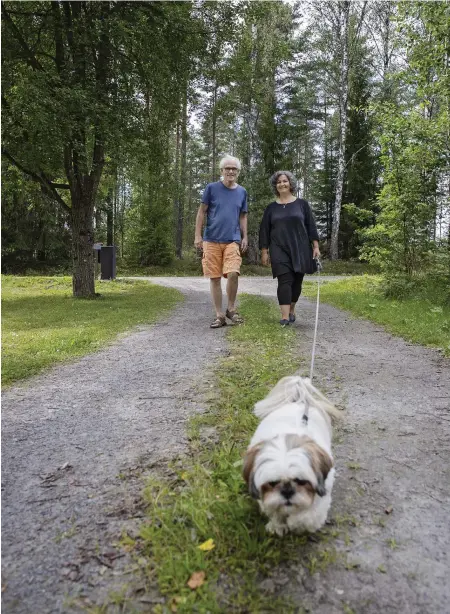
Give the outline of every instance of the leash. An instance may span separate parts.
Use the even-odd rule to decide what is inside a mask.
[[[315,324],[313,341],[312,350],[312,355],[311,359],[309,380],[312,382],[313,377],[315,354],[316,344],[318,324],[319,309],[320,295],[320,272],[322,268],[322,265],[318,256],[315,260],[317,267],[317,281],[318,279],[317,288],[316,313],[315,318]],[[305,398],[305,406],[304,413],[302,417],[303,422],[305,426],[308,424],[309,407],[309,403]]]

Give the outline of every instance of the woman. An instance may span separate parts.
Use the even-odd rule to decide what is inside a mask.
[[[285,326],[295,322],[295,307],[301,292],[303,278],[305,273],[314,273],[317,269],[315,261],[320,255],[316,224],[308,202],[295,196],[297,182],[294,176],[289,171],[278,171],[271,177],[270,182],[276,196],[275,200],[267,206],[260,226],[259,245],[261,252],[261,261],[264,266],[268,266],[270,255],[273,277],[278,279],[278,285],[277,294],[281,312],[280,325]]]

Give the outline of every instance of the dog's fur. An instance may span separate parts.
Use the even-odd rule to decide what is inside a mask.
[[[252,496],[258,499],[261,510],[270,519],[265,529],[280,536],[289,531],[301,532],[305,531],[314,532],[321,528],[325,523],[331,502],[331,492],[335,475],[334,465],[331,449],[331,417],[338,418],[339,414],[332,404],[312,385],[309,379],[294,376],[282,378],[265,399],[255,405],[254,412],[261,420],[251,441],[244,460],[244,476]],[[309,407],[308,424],[302,420],[306,402]]]

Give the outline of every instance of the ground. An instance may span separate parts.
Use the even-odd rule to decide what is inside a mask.
[[[186,448],[185,424],[188,417],[204,408],[204,390],[210,386],[211,367],[227,350],[225,330],[209,330],[211,314],[207,281],[200,278],[154,278],[155,282],[183,289],[187,299],[168,319],[125,336],[107,349],[34,378],[3,392],[3,610],[11,614],[73,612],[79,604],[99,603],[114,591],[135,590],[135,607],[148,612],[161,597],[147,586],[144,600],[140,602],[137,564],[117,544],[123,534],[137,532],[143,514],[140,495],[144,475],[164,471],[168,461]],[[450,612],[450,586],[448,580],[450,541],[449,511],[450,477],[447,459],[450,448],[450,362],[436,351],[409,344],[388,334],[379,327],[322,304],[315,367],[315,380],[344,410],[334,449],[338,469],[331,518],[337,530],[331,562],[318,561],[316,574],[305,573],[303,566],[294,564],[278,569],[260,585],[269,599],[280,590],[314,614],[399,612],[429,614]],[[315,305],[301,298],[297,328],[300,354],[309,355],[313,330]],[[241,291],[275,297],[275,284],[270,278],[241,279]],[[133,564],[136,574],[125,574]]]

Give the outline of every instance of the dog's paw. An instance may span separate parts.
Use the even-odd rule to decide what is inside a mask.
[[[275,534],[281,537],[287,533],[289,529],[288,529],[287,525],[281,525],[272,521],[269,521],[266,525],[266,531],[271,534]]]

